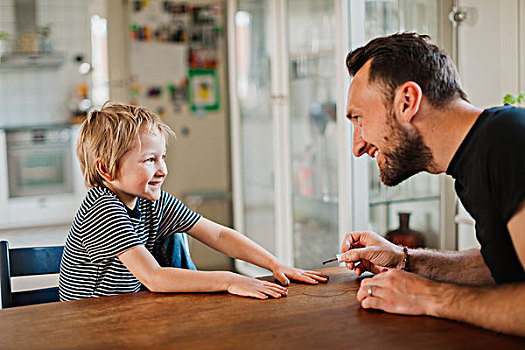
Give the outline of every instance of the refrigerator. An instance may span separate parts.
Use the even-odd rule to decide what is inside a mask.
[[[162,189],[177,197],[193,210],[212,220],[228,226],[232,226],[229,134],[226,51],[225,2],[220,0],[167,1],[156,0],[141,1],[95,1],[93,13],[107,20],[107,38],[98,39],[97,44],[108,51],[101,56],[106,57],[108,95],[112,101],[145,106],[158,114],[176,134],[176,139],[169,140],[166,159],[169,172]],[[190,249],[197,268],[206,270],[221,269],[227,270],[233,268],[231,259],[190,238]]]

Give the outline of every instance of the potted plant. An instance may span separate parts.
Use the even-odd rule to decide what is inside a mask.
[[[45,26],[41,26],[37,28],[39,36],[39,47],[40,53],[44,53],[48,54],[52,52],[53,48],[52,49],[51,35],[52,31],[51,28],[51,24],[49,24]]]
[[[521,93],[517,95],[509,94],[505,95],[504,98],[503,102],[506,103],[513,105],[518,104],[516,105],[521,105],[522,101],[523,103],[525,99],[525,93]]]
[[[0,31],[0,63],[1,61],[3,56],[7,55],[9,51],[8,41],[9,37],[9,35],[8,33],[4,31]]]

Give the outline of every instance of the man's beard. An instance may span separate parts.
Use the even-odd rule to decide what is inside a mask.
[[[390,136],[390,141],[393,145],[392,150],[383,152],[385,163],[383,167],[380,167],[380,178],[383,183],[388,186],[395,186],[410,177],[422,171],[427,170],[434,160],[430,149],[425,145],[419,132],[413,127],[409,129],[398,123],[393,112],[390,113],[389,122],[392,132]]]

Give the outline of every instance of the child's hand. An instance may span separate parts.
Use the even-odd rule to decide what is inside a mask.
[[[262,299],[267,299],[268,297],[279,298],[288,294],[287,289],[274,283],[244,276],[236,274],[234,274],[230,281],[227,291],[232,294],[241,296],[245,296]]]
[[[301,269],[295,268],[280,264],[280,265],[273,269],[273,277],[284,285],[290,284],[288,278],[294,280],[312,284],[316,284],[319,282],[328,282],[328,276],[323,274],[319,272],[307,270],[307,271]]]

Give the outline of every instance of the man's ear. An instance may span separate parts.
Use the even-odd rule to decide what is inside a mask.
[[[107,172],[106,167],[100,158],[99,158],[95,160],[95,166],[97,171],[103,179],[109,182],[114,180],[113,179],[112,176]]]
[[[416,83],[412,81],[408,81],[401,85],[396,91],[394,99],[394,107],[397,111],[397,115],[402,119],[402,121],[410,123],[419,110],[423,94],[420,86]]]

